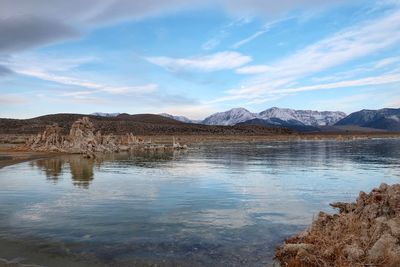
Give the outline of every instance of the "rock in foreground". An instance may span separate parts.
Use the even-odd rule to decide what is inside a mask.
[[[330,205],[339,209],[339,213],[332,215],[321,212],[308,230],[286,240],[284,245],[278,248],[275,256],[282,266],[388,266],[392,267],[400,266],[400,184],[393,185],[381,184],[379,188],[375,188],[368,194],[361,192],[355,203],[334,203]]]

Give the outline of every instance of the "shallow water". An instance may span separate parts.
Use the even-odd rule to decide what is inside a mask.
[[[281,243],[285,237],[304,229],[320,209],[331,212],[328,203],[336,201],[353,201],[360,190],[368,191],[382,182],[391,183],[400,183],[400,139],[340,142],[319,141],[219,144],[199,145],[185,152],[115,154],[92,160],[71,156],[33,161],[0,169],[0,257],[22,263],[31,263],[48,266],[146,266],[156,264],[164,266],[264,266],[271,263],[275,247]]]

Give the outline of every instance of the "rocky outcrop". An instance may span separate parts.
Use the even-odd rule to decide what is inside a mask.
[[[36,151],[59,151],[62,146],[63,146],[64,140],[63,136],[61,134],[62,129],[56,124],[52,124],[54,125],[46,126],[46,127],[45,131],[43,133],[39,133],[38,135],[31,138],[27,141],[27,145],[33,150]]]
[[[321,211],[309,230],[285,240],[285,244],[276,250],[276,257],[282,266],[394,266],[400,266],[400,184],[393,185],[381,184],[379,188],[375,188],[368,194],[361,192],[355,203],[333,203],[332,206],[339,209],[339,214],[329,215]]]
[[[88,117],[84,117],[76,121],[71,127],[67,142],[64,143],[64,148],[67,152],[74,153],[83,153],[106,152],[114,152],[119,150],[116,138],[112,135],[102,135],[99,131],[95,134],[95,129],[93,125],[90,121]]]
[[[98,130],[95,134],[95,127],[88,117],[84,117],[74,122],[72,125],[68,135],[62,135],[62,128],[55,124],[46,127],[45,131],[29,139],[27,143],[28,148],[34,151],[47,151],[60,152],[81,154],[85,154],[90,157],[93,157],[95,153],[114,152],[125,151],[138,148],[148,150],[172,149],[176,150],[181,149],[186,149],[187,145],[182,145],[176,142],[174,137],[172,146],[168,146],[157,144],[153,144],[151,141],[147,142],[135,136],[131,133],[120,136],[116,136],[112,134],[106,135],[102,135]]]
[[[70,153],[88,154],[89,155],[98,152],[115,152],[119,150],[116,139],[113,135],[103,135],[98,131],[95,135],[95,130],[93,125],[87,117],[75,121],[72,125],[68,136],[61,135],[61,128],[56,124],[49,126],[47,126],[45,131],[28,140],[27,146],[32,150],[37,151],[54,151]]]

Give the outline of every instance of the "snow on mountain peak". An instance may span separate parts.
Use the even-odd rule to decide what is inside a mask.
[[[278,118],[285,121],[294,120],[301,122],[305,125],[316,126],[326,126],[335,124],[338,121],[346,116],[346,114],[342,112],[336,111],[325,111],[319,112],[321,111],[305,110],[296,110],[285,108],[278,108],[274,107],[269,109],[268,109],[259,113],[260,118],[263,119]]]
[[[256,114],[252,113],[251,112],[244,108],[233,108],[233,109],[223,112],[216,113],[206,118],[202,121],[203,124],[212,125],[234,125],[238,123],[253,119],[257,117]]]
[[[98,112],[94,112],[96,113],[92,113],[91,115],[105,117],[116,117],[122,113],[108,113]]]
[[[321,126],[332,125],[347,115],[342,112],[323,111],[323,112],[308,110],[296,110],[285,108],[272,107],[259,113],[252,113],[246,109],[242,108],[236,108],[223,112],[216,113],[203,120],[202,124],[217,125],[234,125],[238,123],[253,119],[262,119],[264,120],[279,119],[283,121],[293,123],[298,125]]]

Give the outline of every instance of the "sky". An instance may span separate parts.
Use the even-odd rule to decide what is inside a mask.
[[[371,1],[367,0],[278,0],[149,0],[145,1],[127,0],[0,0],[0,117],[15,118],[27,118],[54,113],[80,113],[89,114],[94,112],[121,113],[167,113],[186,116],[192,119],[201,119],[213,113],[237,107],[243,107],[253,112],[259,112],[271,107],[352,112],[363,109],[400,108],[400,0]]]

